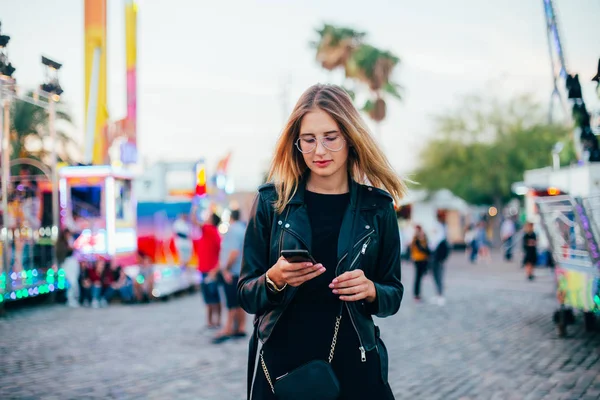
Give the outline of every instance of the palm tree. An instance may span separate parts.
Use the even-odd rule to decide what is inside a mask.
[[[393,70],[401,60],[391,52],[382,50],[364,42],[365,33],[350,28],[340,27],[324,24],[323,28],[316,30],[320,37],[313,45],[316,49],[316,58],[323,68],[330,70],[338,68],[343,68],[345,72],[345,77],[366,86],[370,90],[369,98],[361,109],[378,124],[385,119],[387,106],[384,97],[385,93],[399,100],[402,99],[400,85],[390,80]],[[347,89],[350,94],[354,99],[354,90]]]
[[[11,118],[10,141],[11,139],[11,159],[22,158],[32,158],[48,164],[50,152],[47,148],[48,144],[49,134],[48,124],[49,118],[48,111],[41,107],[16,98],[12,105],[10,114]],[[73,139],[63,131],[57,128],[56,133],[59,144],[57,151],[57,157],[59,161],[68,163],[73,161],[69,153],[69,147],[74,144]],[[56,110],[56,124],[60,125],[59,121],[70,123],[73,121],[69,114],[60,110]],[[39,102],[47,102],[47,100],[40,97]]]
[[[345,66],[351,55],[362,40],[366,34],[349,28],[340,28],[328,24],[324,24],[323,28],[316,30],[320,37],[319,41],[311,44],[317,50],[316,54],[316,58],[323,68],[331,71],[339,67]]]

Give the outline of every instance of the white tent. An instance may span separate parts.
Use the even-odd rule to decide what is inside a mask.
[[[402,228],[403,248],[412,240],[413,229],[416,224],[421,225],[427,234],[431,233],[436,222],[438,211],[444,211],[446,215],[446,222],[449,242],[456,244],[461,244],[464,239],[464,228],[465,218],[470,214],[470,206],[465,200],[455,195],[449,189],[442,189],[437,191],[419,190],[410,190],[398,206],[411,206],[410,219]]]

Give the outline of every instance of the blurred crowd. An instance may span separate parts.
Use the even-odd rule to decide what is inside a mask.
[[[68,283],[67,296],[67,304],[71,307],[85,306],[95,308],[106,307],[117,296],[123,303],[130,304],[138,302],[146,302],[150,300],[152,285],[152,279],[151,258],[142,253],[138,253],[139,271],[136,277],[128,276],[123,268],[112,260],[102,257],[96,257],[85,259],[81,261],[76,257],[73,247],[73,237],[70,231],[64,229],[59,235],[56,246],[56,252],[58,267],[63,269]]]

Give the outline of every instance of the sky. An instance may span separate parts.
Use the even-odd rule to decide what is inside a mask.
[[[549,103],[552,84],[542,0],[453,0],[388,1],[322,0],[287,1],[263,0],[212,1],[188,0],[140,0],[139,4],[138,39],[138,140],[141,157],[146,165],[159,161],[193,161],[204,157],[211,168],[227,151],[232,151],[230,170],[238,190],[253,190],[258,185],[271,157],[275,141],[294,103],[306,88],[317,82],[343,83],[342,75],[321,70],[308,43],[318,38],[314,30],[325,22],[352,27],[367,32],[370,43],[393,52],[402,58],[392,77],[405,88],[403,101],[388,100],[388,117],[381,125],[378,138],[393,166],[401,174],[408,174],[418,166],[418,153],[427,137],[433,134],[432,116],[452,109],[465,94],[490,92],[502,98],[530,92],[543,104]],[[40,56],[45,55],[63,64],[60,77],[65,99],[75,120],[74,137],[83,144],[84,84],[83,0],[0,0],[0,19],[4,33],[10,35],[9,58],[17,70],[14,75],[22,87],[34,87],[44,79]],[[588,109],[600,109],[591,78],[595,73],[600,53],[600,2],[596,0],[555,0],[568,70],[580,74]],[[126,113],[125,80],[124,0],[108,0],[108,106],[111,119],[121,119]]]

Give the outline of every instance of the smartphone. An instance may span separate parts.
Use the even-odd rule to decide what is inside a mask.
[[[311,262],[316,265],[317,263],[307,250],[297,249],[299,250],[281,250],[281,256],[285,258],[288,262],[292,263],[307,262]]]

